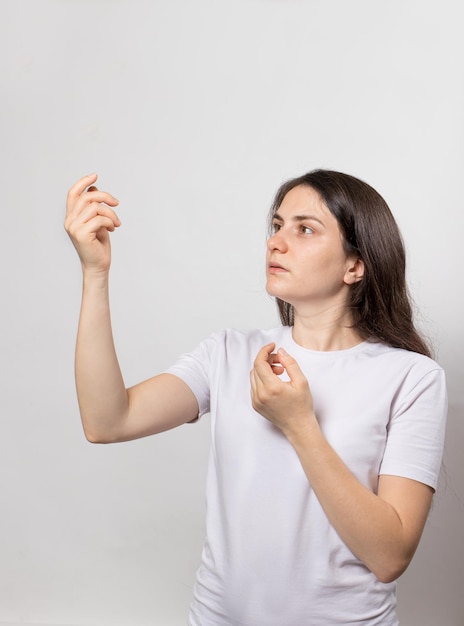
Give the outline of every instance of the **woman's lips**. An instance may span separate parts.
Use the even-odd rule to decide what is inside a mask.
[[[273,273],[281,273],[289,271],[278,263],[271,262],[268,266],[268,272]]]

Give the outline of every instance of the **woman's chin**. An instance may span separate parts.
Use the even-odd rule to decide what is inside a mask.
[[[279,298],[281,297],[278,291],[280,290],[273,289],[271,286],[267,285],[266,286],[266,291],[268,295],[272,297]]]
[[[291,304],[284,293],[282,293],[282,290],[276,289],[272,289],[269,285],[267,286],[266,287],[266,291],[269,296],[274,298],[279,299],[286,303]]]
[[[282,298],[283,294],[281,289],[279,289],[279,287],[274,280],[268,278],[267,282],[266,283],[266,291],[270,296],[283,299]]]

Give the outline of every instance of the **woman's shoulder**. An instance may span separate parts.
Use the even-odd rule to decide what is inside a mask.
[[[379,342],[371,342],[367,341],[365,351],[366,355],[378,359],[379,364],[381,363],[385,367],[390,367],[399,370],[413,371],[419,375],[424,375],[430,372],[443,372],[442,366],[436,361],[428,356],[415,352],[401,348],[395,347]]]

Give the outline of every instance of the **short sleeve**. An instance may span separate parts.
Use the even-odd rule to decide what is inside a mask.
[[[211,335],[203,341],[191,352],[182,354],[173,365],[166,370],[165,372],[176,376],[186,383],[194,394],[197,400],[199,408],[199,418],[210,411],[210,397],[211,375],[212,365],[218,357],[218,347],[221,342],[222,333],[216,333]]]
[[[442,369],[438,368],[427,372],[407,391],[400,392],[393,401],[391,418],[388,425],[387,442],[379,473],[406,477],[426,484],[436,489],[442,460],[447,412],[447,397],[445,377]]]

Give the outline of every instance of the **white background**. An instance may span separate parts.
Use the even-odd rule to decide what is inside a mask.
[[[450,409],[444,473],[429,522],[412,566],[399,582],[401,626],[462,626],[464,622],[464,558],[463,367],[463,235],[464,107],[462,13],[460,0],[151,0],[8,0],[0,2],[1,171],[0,175],[2,298],[1,312],[0,563],[0,622],[11,624],[58,624],[92,626],[184,626],[203,536],[204,494],[209,418],[154,438],[113,446],[91,446],[82,436],[73,381],[73,352],[80,297],[80,271],[77,258],[62,227],[66,190],[78,177],[95,170],[100,174],[99,184],[119,198],[122,227],[113,237],[112,303],[115,339],[128,386],[159,371],[211,332],[230,325],[243,329],[272,326],[278,321],[273,304],[263,291],[266,211],[280,182],[318,166],[337,169],[362,177],[381,192],[395,213],[407,243],[410,284],[421,315],[420,323],[433,340],[449,381]]]

